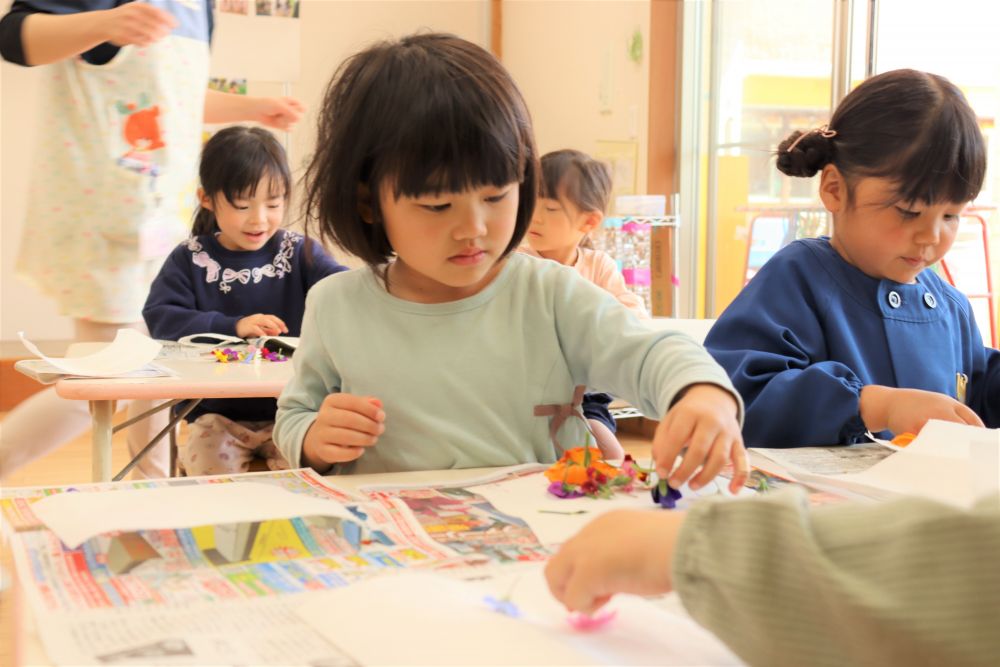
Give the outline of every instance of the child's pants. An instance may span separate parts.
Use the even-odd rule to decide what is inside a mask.
[[[180,450],[178,459],[185,473],[190,476],[239,473],[248,471],[250,463],[255,456],[266,458],[269,470],[288,470],[289,466],[272,440],[274,421],[237,422],[218,414],[203,414],[189,425],[187,442]]]

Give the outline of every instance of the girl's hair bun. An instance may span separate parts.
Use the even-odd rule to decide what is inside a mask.
[[[833,137],[837,133],[824,128],[805,132],[795,131],[779,144],[776,167],[784,174],[797,177],[811,177],[828,164],[833,161],[834,153]]]

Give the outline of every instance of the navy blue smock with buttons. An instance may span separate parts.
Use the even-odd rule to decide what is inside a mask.
[[[727,371],[746,404],[744,435],[747,446],[773,447],[848,444],[862,440],[865,429],[858,410],[861,387],[871,384],[936,391],[957,398],[957,373],[968,376],[967,403],[991,429],[1000,427],[1000,351],[985,347],[967,298],[928,269],[920,273],[914,285],[872,278],[843,260],[825,237],[795,241],[771,258],[723,313],[706,338],[706,348]]]

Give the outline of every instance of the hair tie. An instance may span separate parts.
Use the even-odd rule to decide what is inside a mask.
[[[819,133],[823,137],[827,139],[833,138],[837,135],[837,131],[829,129],[828,125],[824,125],[822,126],[803,133],[793,141],[793,142],[784,152],[789,153],[807,136],[815,133]]]

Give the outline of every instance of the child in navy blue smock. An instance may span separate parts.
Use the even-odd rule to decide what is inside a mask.
[[[747,404],[743,435],[748,446],[784,447],[854,443],[870,431],[885,436],[918,431],[929,418],[1000,428],[1000,352],[984,345],[967,298],[928,268],[943,257],[954,241],[961,212],[979,193],[985,174],[985,144],[974,113],[956,86],[940,76],[902,69],[868,79],[843,100],[826,128],[794,133],[779,146],[777,167],[787,175],[808,177],[821,170],[820,197],[833,217],[833,236],[795,241],[771,258],[721,316],[706,339],[706,347],[725,368]]]
[[[214,135],[203,149],[200,170],[199,208],[191,237],[169,255],[153,284],[142,314],[153,337],[171,340],[198,333],[218,333],[248,338],[266,335],[299,335],[307,292],[318,280],[344,269],[317,242],[280,227],[290,195],[291,177],[283,149],[270,132],[259,128],[229,127]],[[271,439],[277,400],[263,397],[259,399],[206,399],[187,416],[191,420],[188,443],[180,452],[180,463],[188,474],[216,474],[245,471],[254,455],[264,456],[273,470],[285,465]]]

